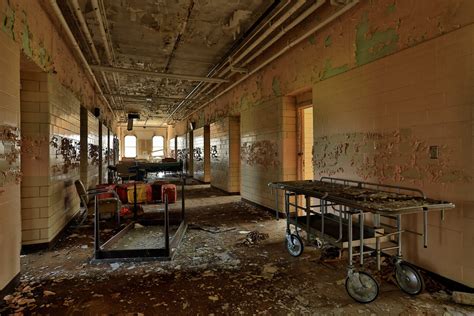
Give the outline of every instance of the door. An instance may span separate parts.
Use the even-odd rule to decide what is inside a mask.
[[[306,106],[298,109],[298,140],[297,144],[298,150],[298,180],[311,180],[314,178],[313,155],[313,106]]]

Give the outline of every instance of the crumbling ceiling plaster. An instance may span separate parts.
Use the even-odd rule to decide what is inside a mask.
[[[98,2],[107,34],[110,49],[113,59],[112,66],[108,62],[104,41],[101,36],[100,26],[91,0],[79,0],[79,5],[90,32],[102,65],[205,77],[213,66],[219,63],[238,38],[250,28],[273,2],[269,0],[244,0],[236,1],[214,0],[102,0]],[[179,97],[184,98],[195,86],[197,82],[146,77],[132,74],[102,74],[95,70],[105,93],[112,94],[149,96],[150,95]],[[144,119],[154,119],[170,112],[180,101],[171,100],[151,100],[124,97],[120,98],[114,97],[110,104],[123,115],[131,111],[140,110]],[[72,1],[68,0],[60,4],[64,14],[83,51],[92,65],[96,63],[73,9]],[[108,81],[105,85],[104,78]]]

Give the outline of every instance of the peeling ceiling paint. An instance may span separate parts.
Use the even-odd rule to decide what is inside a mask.
[[[220,62],[238,38],[244,34],[273,2],[269,0],[246,0],[234,1],[212,0],[102,0],[104,24],[109,27],[108,32],[114,59],[113,66],[196,76],[206,76],[212,67]],[[196,86],[197,82],[161,79],[125,74],[115,75],[114,79],[108,74],[110,90],[103,84],[103,90],[107,93],[118,93],[128,95],[151,95],[184,97]],[[124,108],[115,107],[125,113],[132,110],[140,109],[143,119],[162,114],[177,105],[179,101],[171,100],[149,103],[135,99],[129,99],[125,102],[114,100],[119,104],[123,104]],[[90,0],[79,0],[80,6],[91,34],[102,64],[107,65],[104,42],[101,36],[98,20]],[[70,14],[64,12],[69,24],[77,38],[84,38],[70,7]],[[83,40],[81,44],[85,52],[90,51]],[[89,61],[93,64],[94,56],[88,56]],[[63,5],[62,10],[67,11],[68,7]]]

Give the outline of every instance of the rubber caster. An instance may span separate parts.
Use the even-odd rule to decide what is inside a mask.
[[[398,285],[402,291],[410,295],[417,295],[421,293],[424,288],[424,284],[423,279],[421,275],[417,269],[405,262],[401,262],[396,265],[395,277]]]
[[[300,256],[303,252],[304,246],[302,240],[299,236],[294,234],[290,234],[286,239],[286,247],[291,256],[296,257]]]
[[[354,272],[346,278],[345,287],[347,292],[351,298],[360,303],[369,303],[375,300],[379,293],[379,287],[377,282],[372,276],[367,273],[363,272]]]

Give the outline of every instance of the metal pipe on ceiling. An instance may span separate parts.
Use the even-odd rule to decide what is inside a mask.
[[[145,100],[150,99],[160,99],[165,100],[180,101],[187,100],[191,102],[196,102],[202,100],[194,99],[185,99],[185,97],[162,96],[156,95],[149,95],[151,96],[143,95],[124,94],[116,93],[111,93],[109,94],[104,94],[105,96],[116,97],[128,98],[143,99]]]
[[[113,110],[108,101],[104,95],[100,86],[96,78],[82,52],[79,45],[73,35],[57,3],[57,0],[49,0],[50,4],[54,12],[65,32],[72,45],[73,48],[79,58],[85,69],[91,80],[95,86],[99,94],[103,99],[114,117],[117,118],[116,114]]]
[[[360,0],[352,0],[350,3],[346,4],[343,8],[339,10],[324,21],[312,28],[297,39],[291,42],[271,57],[263,62],[244,76],[240,78],[215,96],[213,98],[206,102],[187,115],[189,116],[195,113],[200,110],[204,107],[229,91],[245,80],[281,56],[293,47],[297,45],[303,41],[308,37],[330,23],[337,18],[343,14],[348,11],[357,4],[358,4]]]
[[[108,63],[111,65],[113,64],[113,61],[109,46],[107,40],[107,38],[105,30],[104,25],[97,0],[91,0],[92,7],[99,25],[99,30],[104,47]]]
[[[101,61],[97,51],[94,43],[88,26],[86,22],[81,8],[77,0],[70,0],[70,4],[79,23],[79,25],[83,33],[86,38],[86,41],[90,48],[93,54],[96,64],[101,64]],[[100,72],[104,84],[107,89],[107,91],[111,92],[110,84],[104,72]],[[116,107],[117,105],[114,98],[112,98],[112,102]]]
[[[91,49],[94,58],[97,64],[101,64],[100,59],[96,48],[94,43],[89,29],[86,22],[80,6],[78,2],[78,0],[70,0],[70,3],[72,8],[81,28],[81,29],[85,36],[88,44]]]
[[[282,0],[274,0],[271,6],[268,7],[266,11],[244,35],[240,41],[244,41],[244,43],[238,43],[238,46],[234,49],[236,42],[234,45],[224,58],[211,69],[207,75],[209,77],[215,74],[220,73],[222,69],[226,66],[229,61],[229,55],[237,53],[247,45],[259,32],[279,14],[290,4],[294,1],[292,0],[287,0],[284,5],[278,8],[278,10],[272,14],[272,16],[262,23],[263,19],[275,9],[279,4]],[[201,82],[192,89],[192,91],[185,98],[190,98],[197,92],[197,96],[215,83],[205,83]],[[187,104],[184,100],[175,108],[171,114],[167,119],[168,120],[180,109],[182,105]],[[248,33],[251,36],[246,37]],[[203,87],[200,91],[201,85]]]
[[[252,54],[250,58],[244,60],[244,65],[248,64],[250,60],[253,60],[259,56],[272,45],[278,40],[316,11],[318,9],[327,1],[325,0],[318,0],[301,14],[280,32],[277,36],[273,37],[256,53]],[[207,91],[206,95],[208,95],[217,89],[221,84],[214,85],[211,89],[211,84],[208,84],[200,90],[195,96],[196,97]],[[246,49],[237,59],[232,61],[234,63],[238,62],[248,55],[251,51],[250,49]],[[227,74],[231,71],[232,65],[228,65],[219,75],[222,76]],[[285,21],[293,14],[285,14],[286,19]],[[232,73],[228,76],[225,77],[228,78],[235,73],[230,72]],[[260,44],[264,39],[263,38],[259,40]],[[268,35],[272,34],[270,32]],[[256,45],[253,46],[256,47]]]
[[[257,40],[253,42],[240,54],[236,57],[230,57],[230,65],[229,67],[238,63],[254,49],[263,41],[267,38],[279,27],[284,23],[296,12],[306,3],[306,0],[298,0],[295,5],[294,5],[279,18],[267,28],[263,34],[259,36]]]
[[[277,41],[285,35],[296,26],[298,25],[323,5],[327,0],[317,0],[316,2],[287,26],[283,28],[281,32],[277,35],[273,37],[262,47],[258,51],[247,58],[243,61],[242,65],[246,65],[248,64],[260,55]]]
[[[292,29],[303,21],[312,14],[326,2],[326,0],[319,0],[310,7],[287,26],[276,36],[271,38],[267,43],[256,52],[249,57],[244,60],[243,65],[245,66],[258,57],[272,45],[278,40],[285,35]],[[207,95],[211,94],[214,91],[220,86],[220,84],[211,88],[206,94]],[[225,75],[229,72],[230,68],[227,68],[221,76]],[[230,75],[224,78],[228,78],[235,74],[231,72]]]
[[[280,6],[278,9],[272,16],[259,26],[257,30],[253,31],[253,32],[249,37],[245,39],[245,42],[240,45],[236,50],[232,52],[234,55],[239,53],[241,50],[245,48],[245,47],[256,35],[262,31],[264,27],[268,25],[273,19],[275,17],[283,11],[287,6],[293,2],[293,0],[287,0],[284,5]]]
[[[92,66],[92,69],[100,71],[115,73],[119,73],[130,74],[163,78],[182,80],[191,81],[210,82],[215,83],[223,83],[230,81],[227,79],[217,78],[213,78],[198,76],[179,74],[175,74],[163,73],[151,71],[135,69],[115,67],[97,66]]]

